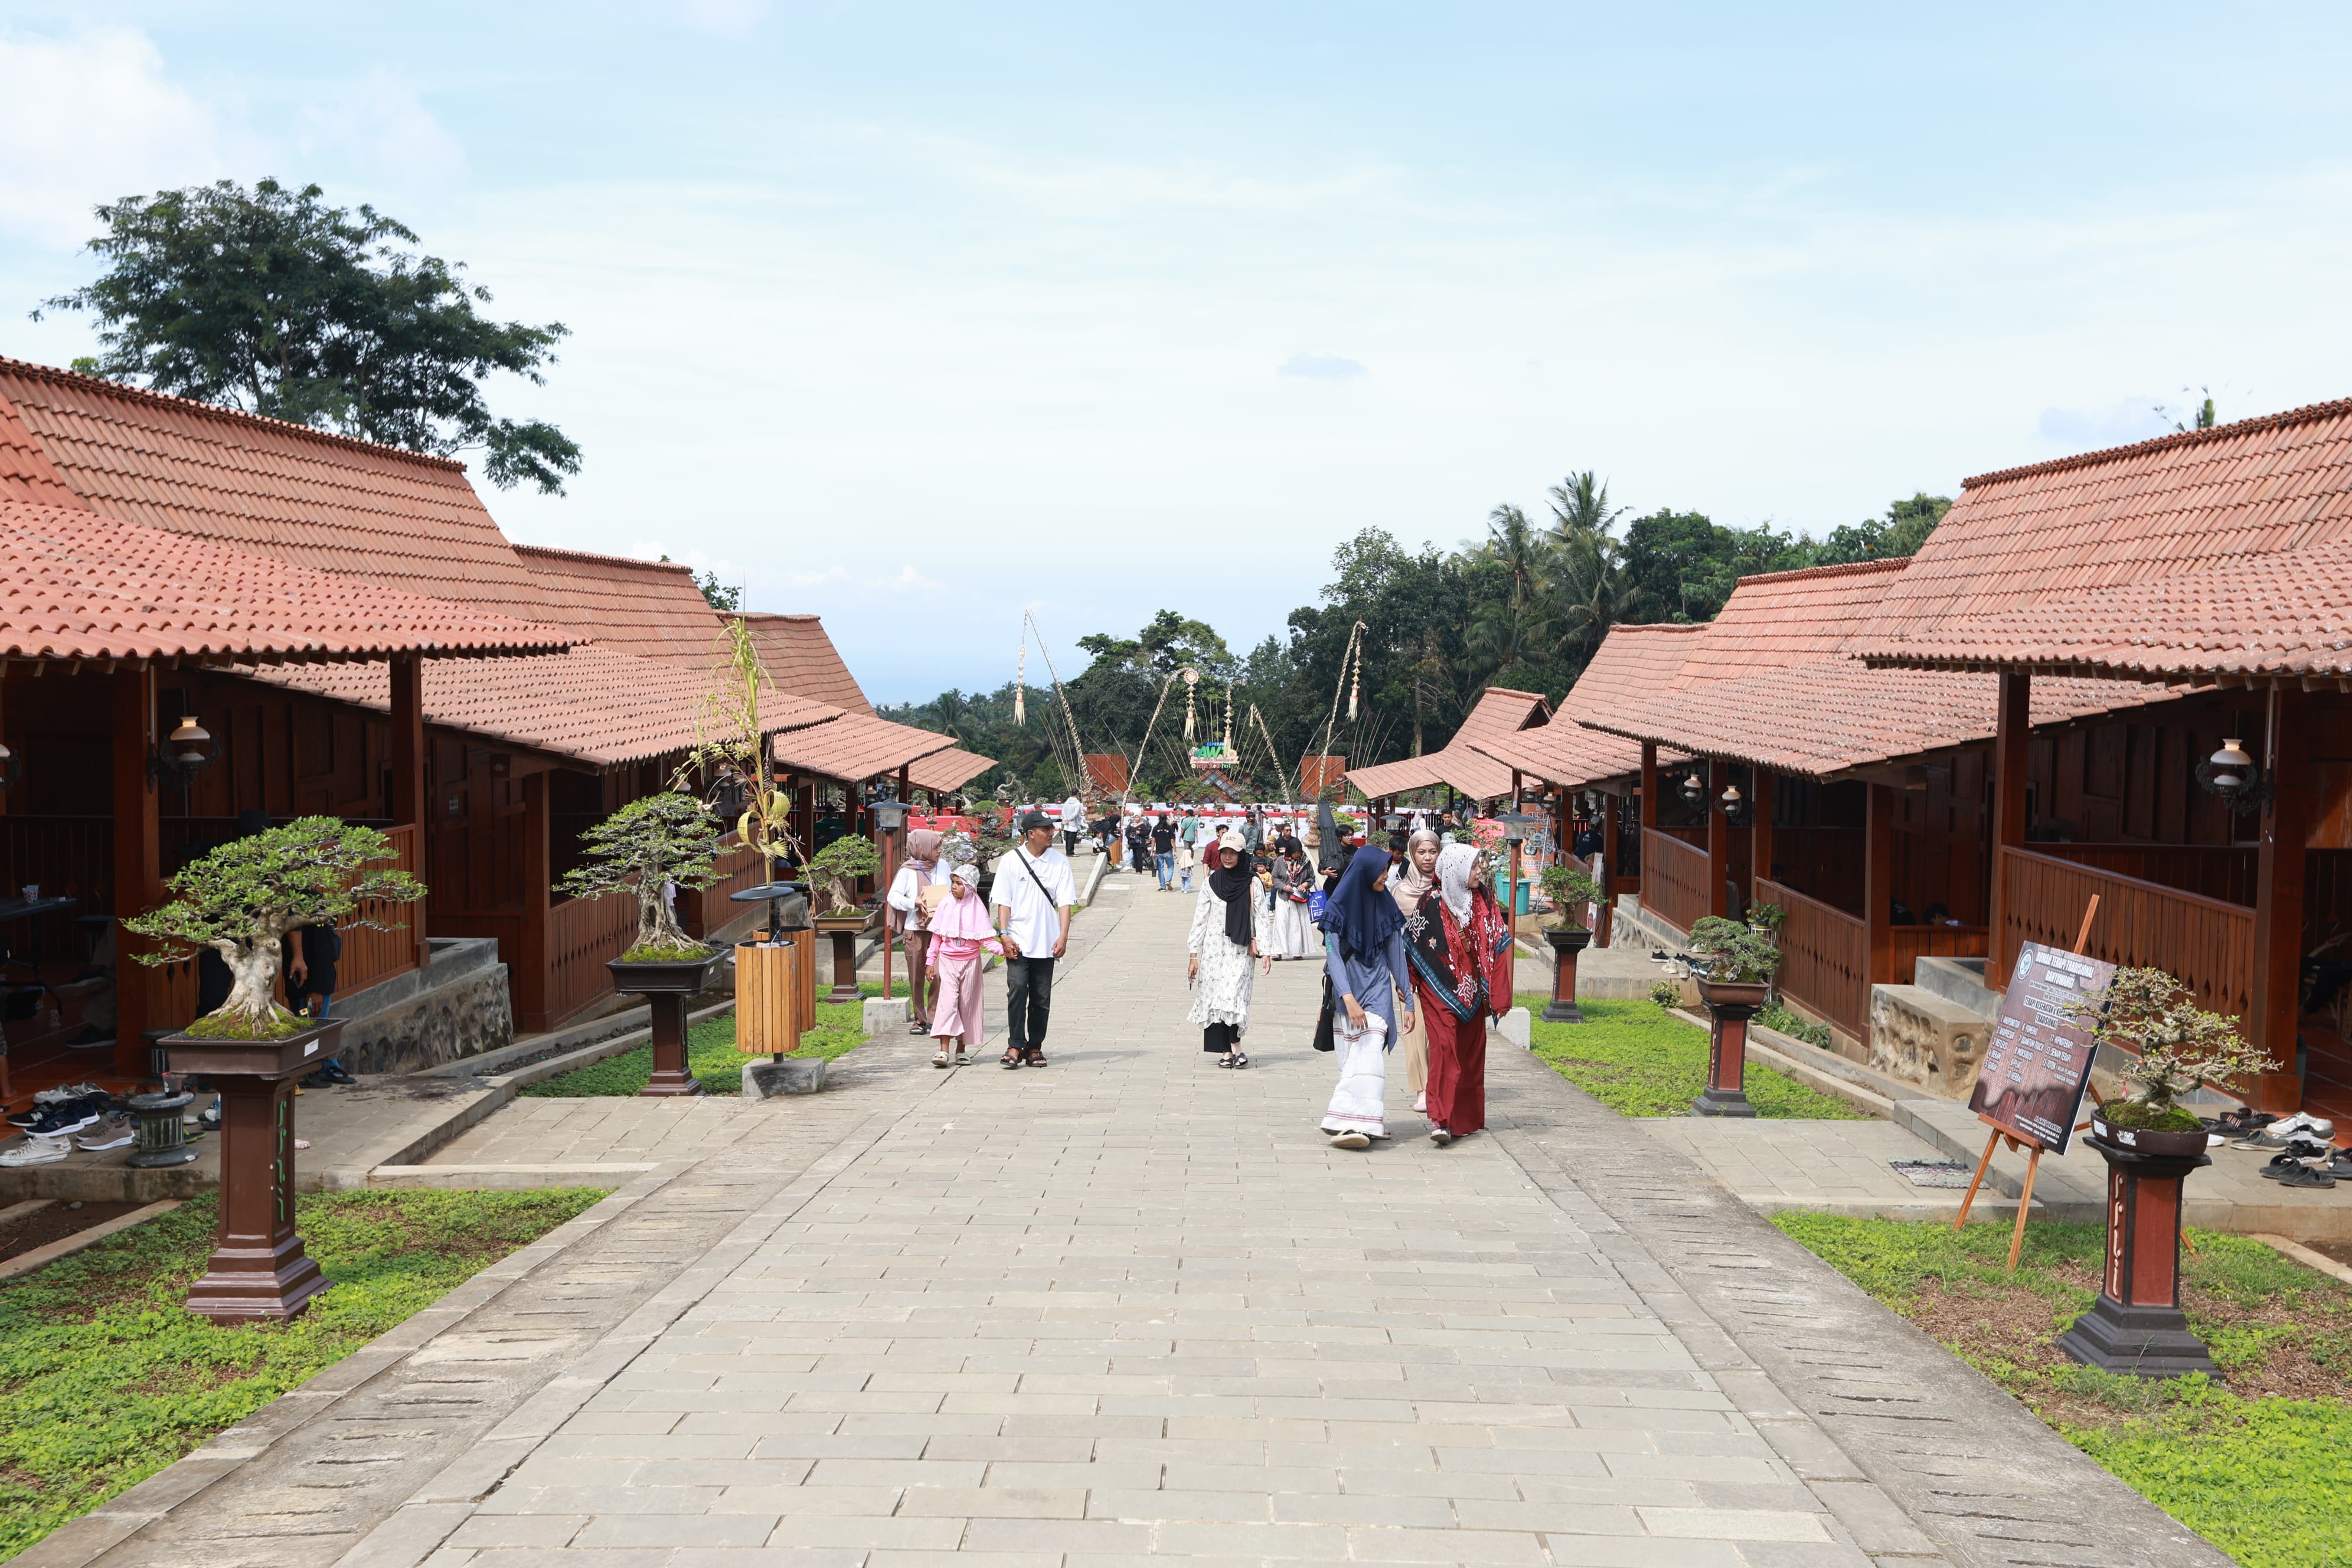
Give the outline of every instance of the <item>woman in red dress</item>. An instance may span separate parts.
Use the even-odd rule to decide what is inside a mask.
[[[1405,925],[1407,955],[1429,1030],[1427,1107],[1432,1140],[1441,1146],[1485,1127],[1484,1075],[1487,1021],[1499,1016],[1512,1005],[1513,938],[1510,922],[1486,888],[1476,884],[1477,849],[1459,843],[1447,845],[1438,856],[1434,886]]]

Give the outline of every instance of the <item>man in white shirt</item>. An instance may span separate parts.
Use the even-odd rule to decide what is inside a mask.
[[[1023,843],[1000,859],[992,889],[993,921],[1003,939],[1007,954],[1009,1047],[1002,1062],[1007,1068],[1047,1066],[1042,1048],[1048,1024],[1055,962],[1066,953],[1076,888],[1068,858],[1052,845],[1055,825],[1041,812],[1030,811],[1020,819]]]
[[[1060,806],[1060,824],[1066,857],[1074,857],[1078,840],[1087,829],[1084,802],[1074,791]]]

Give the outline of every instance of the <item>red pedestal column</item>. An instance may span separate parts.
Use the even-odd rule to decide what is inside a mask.
[[[1748,1021],[1766,1003],[1768,987],[1761,984],[1700,982],[1699,991],[1712,1019],[1707,1086],[1694,1103],[1694,1113],[1707,1116],[1752,1117],[1757,1113],[1744,1093],[1745,1041]]]
[[[1584,1021],[1575,999],[1577,956],[1593,940],[1591,931],[1580,929],[1548,930],[1545,934],[1556,955],[1553,994],[1540,1016],[1546,1021],[1577,1023]]]
[[[647,1086],[640,1092],[643,1097],[694,1096],[703,1093],[703,1088],[688,1070],[686,1049],[688,995],[678,993],[651,993],[646,998],[649,1005],[654,1069]]]
[[[207,1075],[222,1100],[221,1155],[222,1178],[216,1245],[204,1275],[192,1287],[185,1308],[217,1323],[290,1319],[329,1286],[315,1261],[309,1258],[294,1224],[295,1134],[295,1076]]]
[[[2189,1330],[2179,1304],[2179,1260],[2182,1187],[2187,1173],[2211,1162],[2207,1154],[2144,1154],[2118,1149],[2095,1137],[2089,1143],[2109,1164],[2106,1253],[2101,1296],[2056,1342],[2059,1349],[2076,1361],[2116,1372],[2168,1378],[2195,1372],[2220,1375],[2204,1345]]]

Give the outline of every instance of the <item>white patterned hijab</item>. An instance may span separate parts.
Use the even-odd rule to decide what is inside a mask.
[[[1478,849],[1470,845],[1456,842],[1448,844],[1441,850],[1436,866],[1436,879],[1445,908],[1459,921],[1467,920],[1471,905],[1473,879],[1479,857]]]

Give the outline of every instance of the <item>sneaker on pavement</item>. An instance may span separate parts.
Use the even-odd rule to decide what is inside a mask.
[[[68,1152],[64,1139],[47,1140],[27,1138],[0,1152],[0,1168],[19,1168],[63,1162],[68,1156]]]
[[[40,1119],[28,1125],[25,1130],[28,1135],[37,1138],[61,1138],[96,1124],[100,1117],[94,1104],[87,1100],[70,1102],[47,1109]]]
[[[2331,1137],[2334,1131],[2333,1121],[2305,1112],[2298,1112],[2271,1123],[2266,1131],[2274,1134],[2310,1136],[2324,1140]]]
[[[127,1116],[110,1115],[100,1121],[99,1124],[74,1141],[77,1147],[87,1152],[97,1152],[127,1146],[134,1141],[136,1131],[134,1120]]]

